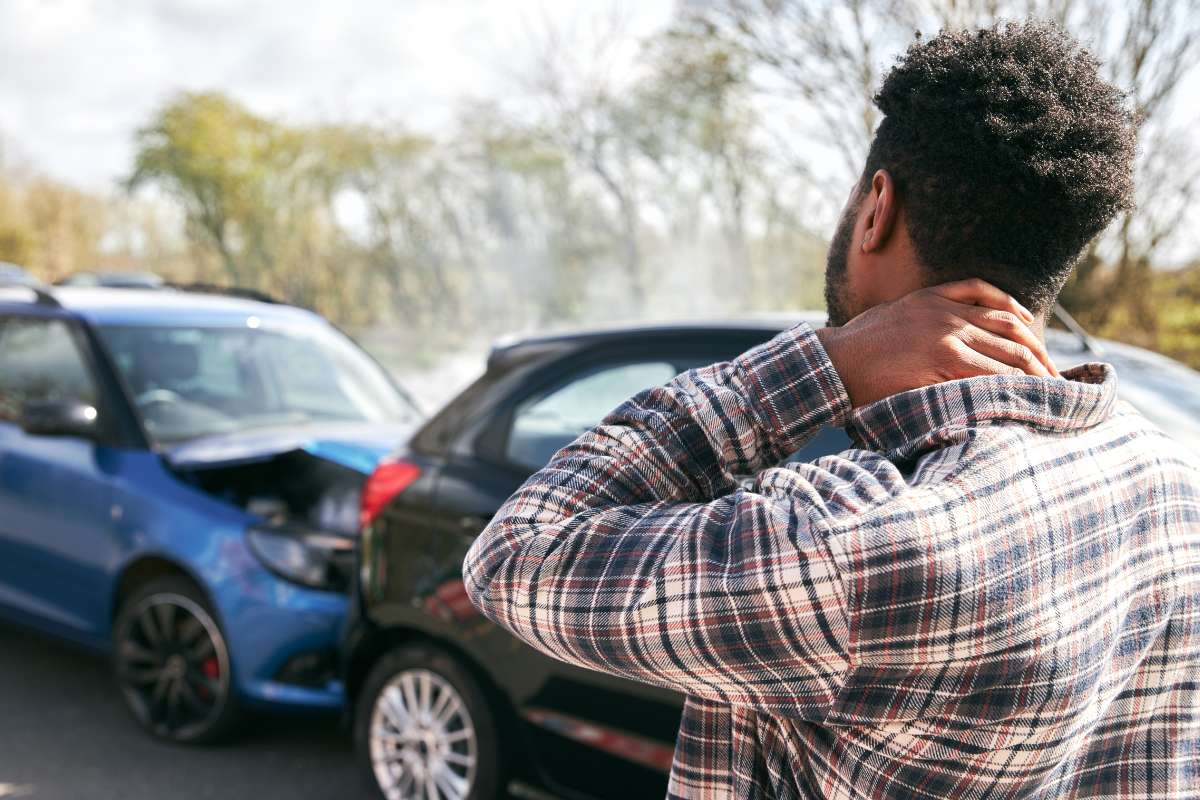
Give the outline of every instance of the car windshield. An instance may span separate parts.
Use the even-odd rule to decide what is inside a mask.
[[[343,334],[320,326],[269,327],[254,320],[255,327],[193,327],[103,326],[98,329],[127,385],[147,432],[156,443],[172,443],[205,436],[277,426],[325,422],[414,422],[419,412],[377,365]]]
[[[1195,371],[1166,359],[1100,358],[1112,362],[1117,369],[1119,394],[1149,419],[1170,435],[1200,452],[1200,378]]]

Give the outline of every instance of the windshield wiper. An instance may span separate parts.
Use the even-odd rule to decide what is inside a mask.
[[[1083,349],[1097,356],[1102,356],[1104,351],[1097,341],[1087,333],[1085,329],[1066,311],[1061,304],[1056,302],[1053,309],[1053,316],[1071,332],[1075,335],[1080,342]]]

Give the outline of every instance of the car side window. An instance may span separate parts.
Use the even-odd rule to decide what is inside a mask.
[[[0,318],[0,420],[17,421],[25,404],[32,402],[61,401],[79,401],[96,405],[96,388],[85,360],[67,323],[61,320],[14,317]]]
[[[535,469],[540,468],[561,448],[601,421],[603,417],[629,398],[645,389],[667,383],[678,373],[675,365],[662,361],[628,363],[606,367],[576,376],[546,393],[527,400],[516,409],[506,448],[506,456],[510,461]]]

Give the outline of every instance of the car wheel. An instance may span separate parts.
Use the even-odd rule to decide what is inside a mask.
[[[181,577],[166,577],[153,580],[134,591],[121,607],[113,629],[113,653],[116,678],[128,707],[142,726],[157,737],[181,743],[204,743],[216,740],[227,732],[237,718],[237,706],[232,694],[230,662],[225,639],[204,595],[191,581]]]
[[[451,654],[430,645],[406,645],[386,653],[370,671],[359,697],[355,720],[355,737],[359,760],[368,780],[385,800],[407,800],[411,798],[455,800],[490,800],[499,796],[505,780],[495,715],[477,681]]]

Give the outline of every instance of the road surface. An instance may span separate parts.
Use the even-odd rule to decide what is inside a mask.
[[[200,800],[204,798],[263,800],[353,800],[369,798],[354,767],[350,743],[334,718],[288,716],[252,719],[229,745],[202,748],[173,746],[152,740],[129,717],[114,686],[104,658],[0,623],[0,799],[25,798],[36,800]]]

